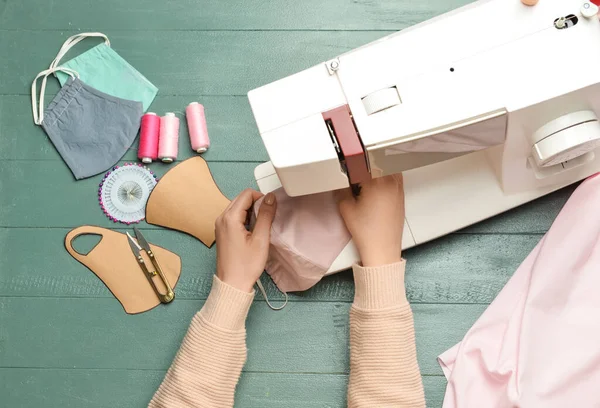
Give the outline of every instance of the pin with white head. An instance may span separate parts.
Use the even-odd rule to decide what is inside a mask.
[[[598,15],[599,9],[594,3],[586,1],[582,5],[580,11],[582,15],[586,18],[591,18]]]

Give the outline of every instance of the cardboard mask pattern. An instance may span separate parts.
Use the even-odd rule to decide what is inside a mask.
[[[223,212],[230,202],[223,194],[215,183],[206,161],[200,157],[194,157],[183,162],[165,174],[153,190],[146,205],[146,219],[148,223],[184,232],[195,237],[204,243],[207,247],[211,247],[215,241],[215,220]]]
[[[68,252],[77,260],[93,272],[108,288],[121,304],[128,314],[135,314],[147,311],[160,304],[159,300],[139,265],[131,250],[126,235],[103,228],[92,226],[81,226],[70,231],[65,238],[65,246]],[[163,248],[151,245],[153,251],[170,284],[174,288],[178,281],[181,271],[181,261],[179,256]],[[101,236],[100,242],[86,255],[77,252],[72,245],[72,241],[79,236],[87,234]],[[160,292],[165,293],[166,289],[160,280],[154,279]],[[141,253],[147,265],[152,265],[146,254]]]

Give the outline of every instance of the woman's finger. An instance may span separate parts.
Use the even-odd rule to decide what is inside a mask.
[[[232,200],[226,209],[227,212],[231,210],[236,211],[248,210],[252,206],[253,202],[263,196],[260,192],[250,189],[246,189],[237,196]]]
[[[271,226],[276,213],[277,205],[276,196],[272,193],[268,193],[260,207],[255,225],[252,234],[253,238],[267,244],[270,240],[270,236]]]
[[[241,193],[230,203],[228,207],[225,211],[232,217],[236,220],[238,220],[242,223],[244,223],[248,216],[248,210],[251,210],[253,203],[264,195],[257,191],[250,189],[246,189]]]

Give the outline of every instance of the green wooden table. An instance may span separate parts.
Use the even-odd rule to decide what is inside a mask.
[[[95,192],[101,176],[76,183],[43,131],[32,123],[29,85],[36,74],[47,67],[65,38],[80,31],[101,31],[107,34],[116,50],[161,89],[151,109],[157,112],[182,111],[189,102],[198,100],[206,106],[208,125],[213,145],[205,156],[223,193],[231,197],[254,184],[253,168],[268,158],[257,132],[246,96],[247,91],[308,67],[383,36],[465,4],[470,0],[436,0],[417,3],[406,0],[224,0],[129,0],[0,0],[0,407],[143,407],[149,401],[175,354],[191,318],[207,297],[216,254],[188,236],[142,223],[147,239],[181,254],[183,269],[175,303],[138,316],[128,316],[99,280],[67,254],[62,243],[68,229],[85,224],[126,229],[107,220],[99,209]],[[407,280],[408,294],[414,310],[419,356],[429,407],[440,407],[446,384],[435,357],[460,340],[544,233],[573,189],[569,188],[473,227],[405,253],[409,263]],[[271,312],[258,296],[248,319],[249,358],[238,389],[236,407],[344,407],[348,370],[348,311],[354,293],[350,272],[327,278],[314,289],[294,297],[282,312]],[[180,158],[191,157],[187,135],[183,132]],[[151,168],[161,175],[173,166],[153,164]],[[135,161],[135,145],[122,160]],[[272,284],[267,285],[270,296],[280,298]],[[59,87],[51,82],[48,93],[54,95]],[[77,47],[72,56],[85,48],[85,42]]]

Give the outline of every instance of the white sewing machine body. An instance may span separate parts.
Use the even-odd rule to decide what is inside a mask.
[[[544,0],[534,7],[525,6],[519,0],[482,0],[354,50],[324,63],[250,92],[249,97],[259,130],[271,161],[257,167],[255,174],[260,189],[264,192],[283,186],[289,196],[295,196],[339,189],[379,176],[403,172],[406,197],[406,219],[403,248],[417,245],[470,225],[542,196],[600,171],[600,40],[600,21],[585,10],[594,5],[575,0]],[[359,258],[351,242],[330,268],[330,273],[347,268]]]

